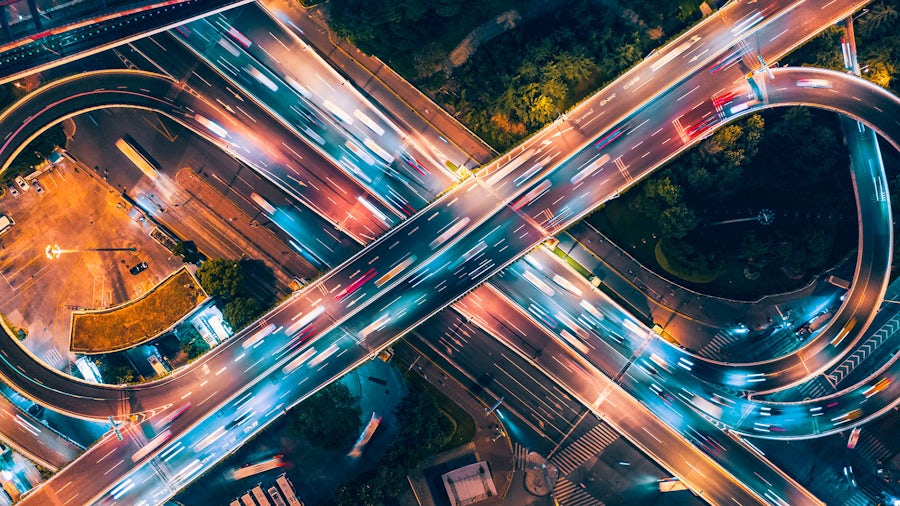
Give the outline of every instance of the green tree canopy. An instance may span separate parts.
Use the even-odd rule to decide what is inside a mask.
[[[255,320],[260,316],[264,309],[258,299],[254,297],[236,297],[226,303],[223,313],[224,319],[228,322],[232,329],[236,330],[242,328],[249,323]]]
[[[198,280],[203,288],[210,296],[231,299],[241,294],[244,288],[245,280],[244,273],[240,266],[238,261],[225,259],[213,259],[205,262],[198,268],[196,273]]]
[[[355,399],[346,385],[340,382],[334,382],[322,389],[290,411],[288,425],[293,433],[304,438],[312,444],[330,450],[346,450],[357,438],[361,429],[361,411]]]

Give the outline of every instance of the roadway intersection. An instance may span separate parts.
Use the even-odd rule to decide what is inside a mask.
[[[298,296],[285,313],[296,315],[303,322],[303,315],[316,315],[315,319],[305,323],[322,336],[277,363],[270,371],[299,359],[311,348],[317,351],[285,375],[290,374],[324,356],[315,366],[326,364],[330,373],[333,359],[346,354],[345,361],[357,355],[363,358],[444,306],[443,302],[424,304],[432,292],[451,299],[468,291],[532,246],[587,212],[599,201],[618,192],[682,149],[661,148],[634,152],[646,165],[625,163],[625,156],[612,156],[595,167],[591,166],[604,158],[590,144],[592,139],[612,139],[601,147],[614,154],[635,150],[641,143],[626,145],[626,139],[635,139],[642,130],[651,137],[654,130],[669,123],[674,131],[671,139],[681,135],[678,125],[681,98],[709,100],[709,94],[698,93],[690,80],[663,94],[664,100],[636,112],[628,115],[608,129],[593,128],[584,104],[568,115],[571,120],[558,122],[509,155],[514,160],[504,167],[489,167],[400,226],[377,239],[363,251]],[[830,81],[845,87],[841,98],[866,93],[883,112],[897,109],[892,100],[846,76],[825,74]],[[306,326],[284,321],[279,330],[260,338],[250,349],[290,345],[291,340],[306,336]],[[101,412],[118,416],[152,406],[154,396],[135,393],[125,406],[115,399],[105,399]],[[681,148],[700,138],[726,117],[707,123],[703,116],[684,131]],[[873,111],[847,105],[851,114],[867,120],[889,138],[896,121],[871,118]],[[550,202],[555,196],[573,195],[573,187],[584,190],[579,201],[568,201],[554,209],[541,210],[535,215],[530,207],[535,201]],[[839,109],[845,105],[834,106],[835,97],[822,97],[794,86],[782,86],[791,93],[800,93],[801,102]],[[637,85],[635,72],[613,84],[634,91],[655,89]],[[390,253],[404,235],[408,238],[417,233],[417,239],[402,239],[418,245],[404,250],[406,256]],[[799,73],[810,71],[792,69],[781,71],[786,83],[796,82]],[[585,149],[558,168],[552,167],[575,149],[588,145]],[[875,300],[883,294],[883,284],[875,283]],[[767,84],[768,104],[778,103]],[[386,280],[385,275],[406,262],[405,267]],[[241,361],[236,339],[229,347]],[[642,113],[655,120],[657,127],[644,122]],[[760,30],[777,29],[777,19]],[[283,307],[265,321],[276,321]],[[612,161],[618,173],[602,166]],[[356,353],[346,353],[344,347],[354,345]],[[609,179],[598,183],[597,176],[611,175]],[[210,364],[222,364],[214,356],[208,359]],[[698,43],[693,33],[684,39]],[[689,130],[700,123],[704,131]],[[863,296],[872,297],[870,290],[862,290]],[[693,47],[689,45],[669,62]],[[792,96],[784,96],[784,103],[791,103]],[[163,393],[158,399],[173,398]],[[598,117],[614,109],[606,108]],[[675,118],[664,123],[659,118]],[[243,339],[253,339],[250,331]],[[829,339],[824,332],[820,340]]]

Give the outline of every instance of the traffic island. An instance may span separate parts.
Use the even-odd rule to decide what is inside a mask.
[[[552,492],[559,477],[559,473],[555,466],[549,463],[546,459],[535,452],[529,452],[525,468],[524,485],[526,490],[531,494],[538,497],[546,497]]]
[[[74,311],[72,315],[70,342],[70,350],[77,353],[90,354],[98,354],[124,350],[145,343],[175,325],[208,297],[195,279],[186,268],[182,267],[153,288],[138,298],[108,309]]]

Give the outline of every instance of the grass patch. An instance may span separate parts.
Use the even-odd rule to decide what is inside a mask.
[[[654,248],[655,258],[660,267],[670,274],[684,280],[694,283],[702,284],[714,281],[719,276],[713,275],[694,275],[681,272],[676,269],[669,263],[662,250],[661,245],[662,241],[657,241]]]
[[[562,259],[571,267],[577,272],[581,275],[587,279],[589,279],[593,276],[592,273],[579,263],[573,259],[567,254],[559,248],[557,246],[553,251],[556,255]]]
[[[72,313],[71,351],[83,353],[104,353],[129,348],[155,337],[186,315],[207,297],[192,275],[184,267],[139,298],[110,309],[96,311]]]
[[[405,372],[404,376],[407,381],[433,397],[441,413],[450,419],[455,429],[444,445],[439,449],[438,453],[464,445],[473,440],[476,430],[475,421],[465,410],[456,404],[430,383],[419,375]]]

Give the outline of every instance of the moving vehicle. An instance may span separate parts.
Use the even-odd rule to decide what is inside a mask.
[[[801,79],[796,82],[796,87],[807,88],[823,88],[830,89],[832,86],[829,80],[822,79]]]
[[[454,223],[429,244],[429,247],[433,250],[442,245],[462,230],[467,225],[471,222],[469,217],[463,217]]]
[[[240,425],[244,422],[248,420],[256,412],[251,410],[240,415],[230,422],[224,426],[225,430],[230,430]]]
[[[277,328],[275,324],[269,324],[246,339],[245,339],[241,346],[245,349],[253,346],[267,336],[272,334]]]
[[[198,114],[194,116],[195,121],[199,123],[224,140],[227,137],[228,133],[223,127],[211,120],[201,115]]]
[[[551,186],[551,182],[545,179],[539,184],[514,203],[511,206],[514,211],[518,211],[524,207],[529,205],[548,191]]]
[[[837,346],[853,329],[857,323],[856,319],[852,319],[847,322],[841,330],[830,343],[834,346]]]
[[[115,143],[116,147],[137,167],[148,177],[153,180],[158,179],[159,175],[158,167],[143,149],[131,137],[126,135],[125,137],[118,139]]]
[[[860,427],[855,427],[851,432],[850,436],[848,440],[847,447],[849,449],[855,449],[860,435],[861,429]]]
[[[622,127],[615,129],[601,138],[595,145],[595,149],[599,150],[607,146],[615,140],[618,139],[624,132]]]
[[[140,449],[132,455],[131,460],[136,463],[141,460],[159,447],[172,436],[172,432],[169,430],[165,430],[165,431],[156,436]]]
[[[376,270],[372,268],[336,295],[334,301],[339,302],[348,296],[354,293],[362,287],[365,283],[371,279],[377,274]]]

